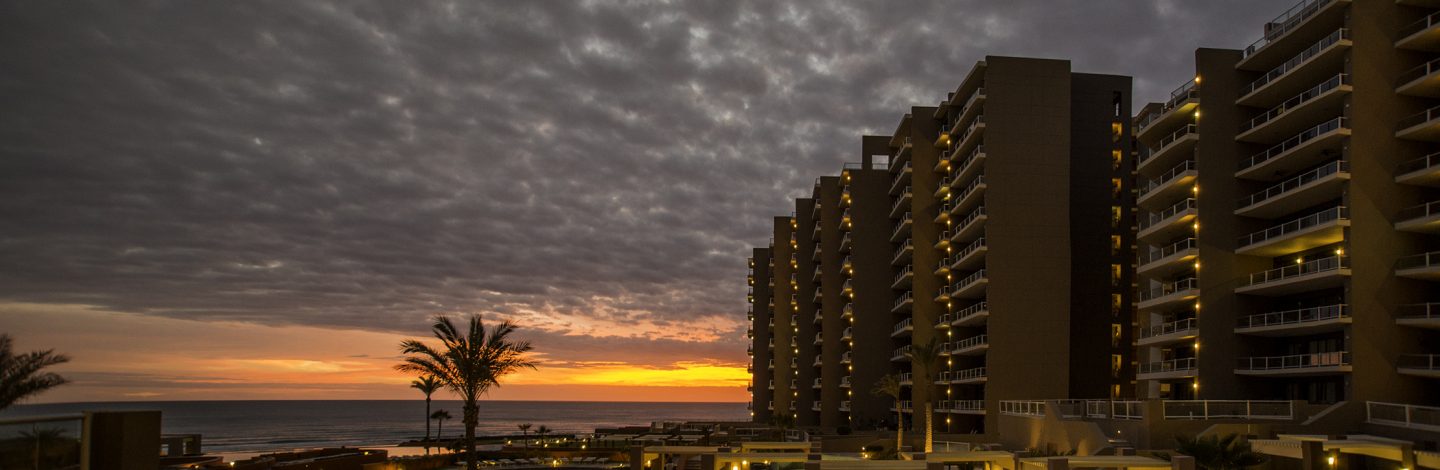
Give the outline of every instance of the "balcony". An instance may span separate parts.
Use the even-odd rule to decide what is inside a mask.
[[[1141,329],[1135,342],[1136,346],[1155,346],[1193,340],[1198,334],[1195,318],[1188,318],[1164,323],[1147,328]]]
[[[1236,253],[1240,255],[1274,257],[1299,252],[1344,241],[1344,229],[1350,226],[1347,207],[1339,206],[1311,214],[1259,231],[1238,238]]]
[[[896,172],[897,168],[897,164],[903,163],[908,165],[911,152],[913,148],[913,143],[912,138],[907,136],[903,138],[902,142],[896,149],[893,157],[891,158],[890,167],[890,172]]]
[[[817,401],[818,402],[812,402],[812,405],[811,410],[816,412],[821,411],[821,403]]]
[[[1137,137],[1143,141],[1147,141],[1159,129],[1168,129],[1177,124],[1188,121],[1190,115],[1199,104],[1199,97],[1195,82],[1193,78],[1170,93],[1169,98],[1162,106],[1158,112],[1149,115],[1139,123]]]
[[[847,351],[842,354],[841,359],[841,364],[849,364],[853,362],[853,351]],[[841,386],[844,387],[849,387],[849,378],[845,377],[842,381]]]
[[[950,382],[954,384],[977,384],[987,382],[987,373],[984,366],[975,368],[957,371],[950,373]]]
[[[901,386],[909,386],[913,385],[913,373],[908,372],[899,373],[898,380]]]
[[[1397,124],[1396,138],[1434,142],[1440,142],[1440,106],[1435,106],[1400,120]]]
[[[1192,198],[1187,198],[1168,208],[1156,213],[1152,213],[1142,219],[1139,224],[1138,238],[1145,241],[1171,239],[1188,231],[1192,230],[1193,221],[1198,214],[1196,199]]]
[[[949,354],[953,356],[968,356],[981,355],[988,351],[988,336],[984,334],[980,334],[951,344]]]
[[[909,162],[907,161],[900,167],[898,172],[893,179],[888,194],[895,196],[899,196],[902,191],[909,188],[913,171]]]
[[[906,211],[910,208],[910,204],[913,198],[913,193],[911,185],[906,185],[892,205],[889,215],[890,218],[898,218],[900,214]]]
[[[847,401],[841,401],[839,405],[839,410],[842,412],[849,412],[851,409],[850,405],[850,401],[846,400]]]
[[[1440,97],[1440,59],[1435,59],[1401,73],[1397,80],[1396,94],[1421,97]]]
[[[1304,131],[1241,162],[1240,170],[1234,175],[1239,178],[1263,181],[1275,181],[1288,174],[1331,160],[1340,155],[1340,142],[1351,134],[1348,118],[1337,117]]]
[[[1440,303],[1434,302],[1429,303],[1407,304],[1398,306],[1396,321],[1399,325],[1414,327],[1434,329],[1440,329]]]
[[[985,400],[957,400],[946,402],[950,405],[946,408],[954,413],[962,414],[981,415],[986,414],[985,404]]]
[[[958,165],[956,171],[950,174],[951,183],[951,187],[965,182],[979,173],[983,166],[986,156],[984,145],[979,145],[963,157]]]
[[[948,270],[953,271],[965,271],[977,269],[983,266],[985,257],[988,250],[985,237],[980,237],[973,242],[942,261]]]
[[[1158,203],[1167,204],[1179,196],[1191,194],[1195,179],[1198,175],[1196,162],[1192,160],[1186,160],[1160,176],[1152,179],[1140,186],[1137,202],[1141,207],[1162,208],[1154,206]]]
[[[1199,295],[1198,279],[1191,277],[1182,279],[1167,283],[1163,283],[1158,287],[1139,292],[1137,309],[1144,311],[1172,306],[1179,303],[1192,300]]]
[[[1193,261],[1198,255],[1198,245],[1195,238],[1185,238],[1163,248],[1152,250],[1139,256],[1138,275],[1153,277],[1167,277],[1185,271],[1193,269]]]
[[[1396,214],[1394,226],[1396,230],[1411,232],[1436,234],[1440,232],[1440,200],[1404,209]]]
[[[1259,143],[1272,143],[1303,130],[1318,117],[1342,115],[1345,97],[1354,90],[1347,74],[1342,73],[1331,77],[1240,125],[1240,132],[1236,137],[1237,141]]]
[[[814,345],[822,345],[823,343],[823,333],[816,333],[814,337],[814,339],[812,343]]]
[[[958,139],[955,139],[956,144],[952,147],[958,152],[967,152],[972,148],[977,147],[982,140],[986,127],[984,114],[975,116],[974,120]]]
[[[1333,32],[1239,90],[1240,97],[1236,103],[1245,106],[1268,107],[1303,91],[1309,84],[1316,83],[1335,73],[1343,67],[1346,53],[1352,44],[1349,30],[1341,28]]]
[[[841,341],[846,342],[853,340],[853,327],[848,327],[843,330],[841,337]]]
[[[891,265],[894,266],[905,265],[909,263],[912,259],[914,248],[911,240],[905,239],[901,244],[893,255]]]
[[[1150,147],[1150,153],[1139,162],[1138,171],[1142,174],[1150,174],[1165,168],[1170,168],[1184,160],[1193,159],[1195,144],[1199,140],[1198,127],[1194,124],[1187,124],[1173,133],[1162,138],[1155,145]]]
[[[839,247],[840,252],[844,253],[848,253],[850,249],[852,244],[851,239],[852,241],[851,234],[847,232],[842,236],[841,243]]]
[[[909,291],[905,291],[893,302],[891,313],[898,313],[904,311],[909,311],[913,303],[913,294]]]
[[[1348,161],[1337,160],[1313,169],[1238,200],[1235,214],[1248,217],[1271,219],[1292,213],[1339,197],[1351,177]]]
[[[1162,405],[1162,413],[1165,420],[1217,420],[1221,419],[1252,420],[1268,419],[1273,420],[1290,420],[1294,417],[1292,401],[1199,400],[1163,400]]]
[[[891,286],[892,290],[902,290],[909,289],[912,284],[914,276],[913,268],[909,265],[907,265],[902,267],[901,271],[894,278]]]
[[[1440,151],[1417,159],[1410,160],[1398,165],[1395,180],[1398,183],[1423,186],[1440,187]]]
[[[946,202],[947,212],[957,215],[960,213],[968,211],[982,201],[984,193],[987,188],[984,175],[980,174],[961,192],[958,198]]]
[[[1430,281],[1440,281],[1440,250],[1401,258],[1396,263],[1396,276]]]
[[[1440,432],[1440,407],[1422,406],[1366,401],[1366,423],[1435,432]]]
[[[907,317],[896,324],[893,329],[891,336],[892,338],[896,338],[909,335],[913,330],[913,317]]]
[[[899,242],[909,236],[913,222],[912,216],[910,212],[905,212],[896,224],[892,232],[890,239],[891,242]]]
[[[1343,351],[1277,356],[1246,357],[1238,359],[1235,373],[1239,375],[1256,376],[1305,376],[1328,375],[1340,373],[1347,373],[1351,371],[1351,361],[1349,352]]]
[[[1136,373],[1136,380],[1159,380],[1185,378],[1195,377],[1197,373],[1197,361],[1193,357],[1139,364]]]
[[[1351,273],[1347,256],[1336,256],[1300,262],[1296,264],[1251,274],[1247,278],[1241,279],[1234,293],[1270,296],[1278,296],[1341,286]]]
[[[1440,378],[1440,354],[1402,354],[1397,359],[1397,372],[1401,374],[1415,376],[1431,378]]]
[[[1258,70],[1269,66],[1292,52],[1294,42],[1300,38],[1311,37],[1327,28],[1342,21],[1345,13],[1345,7],[1349,5],[1349,0],[1303,0],[1267,23],[1264,36],[1245,48],[1241,62],[1237,64],[1237,69],[1250,70]]]
[[[971,93],[962,106],[956,120],[944,126],[939,143],[943,144],[947,141],[949,137],[962,132],[960,127],[970,122],[971,118],[979,114],[982,105],[986,97],[984,87],[976,89]]]
[[[842,319],[849,319],[853,318],[854,312],[854,304],[850,302],[846,302],[842,309]]]
[[[1337,304],[1324,306],[1264,313],[1239,318],[1235,330],[1236,334],[1244,334],[1273,337],[1310,335],[1341,330],[1352,321],[1347,304]]]
[[[950,298],[965,298],[969,299],[982,298],[985,296],[988,280],[985,269],[981,269],[953,284],[953,290],[950,294]]]
[[[1440,51],[1440,12],[1436,12],[1408,25],[1404,26],[1399,29],[1398,39],[1395,43],[1395,48],[1429,52]]]
[[[988,219],[984,206],[980,206],[953,225],[951,229],[947,232],[947,240],[951,243],[957,243],[968,242],[977,238],[984,233],[982,229],[985,223]]]
[[[912,345],[906,345],[896,349],[892,353],[891,361],[896,362],[902,362],[909,361],[909,354],[912,349]]]
[[[950,328],[950,323],[953,319],[953,315],[949,313],[937,315],[936,323],[932,326],[937,330],[946,330]]]
[[[990,313],[988,310],[988,302],[983,300],[952,314],[953,319],[950,324],[956,327],[966,327],[977,326],[985,323]]]
[[[821,367],[823,362],[823,357],[817,354],[812,362],[812,367]]]

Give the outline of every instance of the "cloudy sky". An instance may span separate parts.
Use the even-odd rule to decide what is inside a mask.
[[[911,2],[336,2],[0,1],[0,331],[12,333],[22,348],[59,348],[75,358],[60,370],[77,381],[40,401],[226,398],[408,398],[407,378],[390,371],[399,338],[424,334],[430,315],[472,313],[518,321],[545,363],[539,372],[520,375],[492,395],[498,399],[744,400],[744,279],[748,247],[766,244],[771,215],[786,214],[819,174],[836,172],[866,133],[888,133],[909,105],[934,105],[986,54],[1070,58],[1076,70],[1134,75],[1137,103],[1160,98],[1191,76],[1195,47],[1241,48],[1259,36],[1261,23],[1288,7],[1292,0]]]

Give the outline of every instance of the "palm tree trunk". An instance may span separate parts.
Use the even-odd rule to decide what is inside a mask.
[[[426,402],[425,416],[426,428],[425,440],[427,443],[430,439],[430,421],[431,403],[431,399],[429,395],[427,395]]]
[[[926,422],[924,450],[927,454],[933,452],[933,422],[934,418],[933,411],[933,404],[928,399],[925,404]]]
[[[436,441],[440,441],[442,440],[441,436],[443,431],[443,419],[437,419],[436,436]]]
[[[896,402],[897,412],[897,445],[896,450],[897,454],[897,458],[902,449],[903,441],[903,410],[899,405],[899,401]]]
[[[464,444],[466,453],[467,466],[467,470],[478,470],[478,464],[475,451],[475,430],[478,424],[478,406],[473,398],[467,400],[463,410],[465,430]]]

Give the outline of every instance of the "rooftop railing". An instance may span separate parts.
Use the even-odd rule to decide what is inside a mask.
[[[1325,49],[1350,37],[1348,29],[1341,28],[1328,35],[1306,49],[1252,82],[1240,90],[1239,96],[1246,96],[1262,87],[1283,76],[1312,59]]]
[[[1181,252],[1197,248],[1198,244],[1195,238],[1185,238],[1163,248],[1151,250],[1140,257],[1139,265],[1143,266],[1152,262],[1167,258]]]
[[[1349,268],[1348,258],[1343,256],[1333,256],[1331,257],[1323,258],[1251,274],[1245,279],[1240,287],[1252,286],[1281,281],[1312,274]]]
[[[1261,243],[1273,239],[1279,238],[1317,226],[1338,220],[1348,220],[1348,209],[1344,206],[1338,206],[1291,220],[1278,225],[1237,238],[1237,246],[1242,248]]]
[[[1255,154],[1246,159],[1240,169],[1245,170],[1275,158],[1308,142],[1324,134],[1349,127],[1348,117],[1337,117],[1319,124],[1263,151]]]
[[[1196,321],[1193,317],[1164,323],[1140,330],[1140,339],[1171,334],[1186,331],[1194,330],[1196,327]]]
[[[1240,357],[1237,362],[1237,370],[1254,371],[1267,371],[1332,367],[1350,365],[1350,353],[1345,351],[1328,352],[1275,356]]]
[[[1323,306],[1271,312],[1242,317],[1237,320],[1237,328],[1255,328],[1302,324],[1350,317],[1347,303]]]
[[[1214,419],[1281,420],[1289,420],[1294,418],[1293,402],[1287,401],[1228,400],[1166,400],[1161,403],[1165,420],[1210,420]]]
[[[1244,132],[1264,124],[1285,113],[1329,91],[1350,83],[1348,74],[1341,73],[1295,96],[1240,125],[1239,132]]]
[[[1311,170],[1238,200],[1237,207],[1248,207],[1283,195],[1311,183],[1332,175],[1344,172],[1349,172],[1348,162],[1343,160],[1337,160]]]
[[[1142,197],[1156,189],[1165,186],[1183,174],[1197,169],[1197,163],[1193,160],[1186,160],[1159,177],[1146,181],[1139,189],[1138,195]]]
[[[1247,58],[1290,31],[1296,26],[1313,15],[1326,5],[1336,0],[1303,0],[1266,24],[1267,30],[1261,38],[1245,48],[1242,57]]]

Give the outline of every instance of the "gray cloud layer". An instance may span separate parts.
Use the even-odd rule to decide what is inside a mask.
[[[888,132],[908,104],[933,105],[985,54],[1071,58],[1077,70],[1135,75],[1137,102],[1160,97],[1191,75],[1194,47],[1241,47],[1257,36],[1262,22],[1288,6],[1286,1],[773,2],[724,0],[701,2],[110,2],[3,1],[0,9],[0,300],[86,304],[177,317],[418,330],[435,311],[556,312],[617,322],[644,321],[672,327],[695,318],[741,315],[746,248],[766,241],[771,214],[784,214],[817,174],[834,172],[855,149],[861,133]],[[729,328],[725,341],[738,356],[740,338]]]

